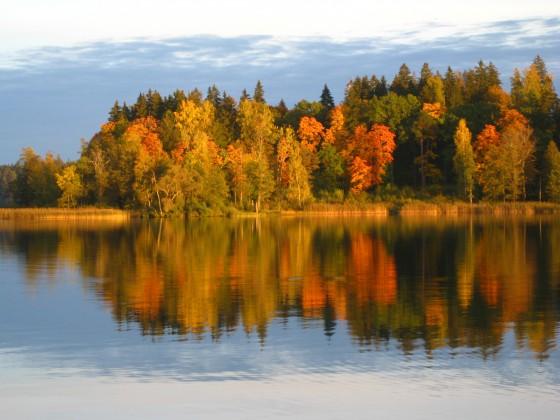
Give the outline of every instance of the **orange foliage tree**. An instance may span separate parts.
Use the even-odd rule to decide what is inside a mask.
[[[500,139],[500,135],[495,126],[491,124],[486,124],[482,131],[478,135],[474,144],[475,160],[479,167],[482,163],[486,154],[490,148],[498,144]]]
[[[325,134],[325,130],[322,124],[313,117],[303,116],[300,121],[297,133],[301,143],[302,149],[302,161],[309,174],[310,174],[319,167],[319,160],[316,153],[321,142]]]
[[[353,134],[349,139],[347,143],[345,153],[351,162],[350,167],[350,174],[352,189],[353,192],[358,192],[366,190],[372,186],[380,184],[386,172],[386,168],[393,160],[393,153],[396,146],[395,139],[395,135],[387,126],[380,124],[374,124],[369,132],[363,124],[356,127]]]
[[[136,119],[127,128],[124,135],[126,140],[139,141],[144,151],[149,155],[155,157],[161,155],[163,151],[162,143],[159,136],[158,127],[158,122],[154,117],[148,116],[148,117]]]
[[[343,132],[345,120],[344,115],[342,110],[342,106],[337,106],[333,108],[330,114],[330,126],[324,133],[324,142],[327,144],[333,144],[337,143],[337,140]]]

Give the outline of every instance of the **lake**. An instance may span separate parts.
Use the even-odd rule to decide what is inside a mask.
[[[5,419],[195,419],[218,418],[263,419],[267,418],[356,419],[499,419],[554,418],[560,411],[560,220],[543,216],[530,218],[340,217],[274,217],[180,221],[0,221],[0,418]]]

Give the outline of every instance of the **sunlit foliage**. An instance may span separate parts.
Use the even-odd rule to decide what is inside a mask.
[[[548,142],[560,139],[560,104],[551,76],[540,56],[525,69],[515,71],[511,80],[511,92],[505,91],[496,65],[480,61],[474,68],[458,71],[449,67],[443,74],[424,63],[418,76],[404,63],[389,84],[384,76],[369,75],[356,77],[347,83],[342,101],[337,103],[326,83],[315,101],[302,99],[290,107],[281,99],[276,106],[266,103],[263,83],[258,80],[251,95],[245,89],[238,100],[212,84],[204,96],[198,88],[188,92],[177,90],[165,97],[153,89],[139,95],[132,105],[115,101],[106,120],[88,142],[83,142],[80,158],[75,162],[63,162],[52,154],[40,157],[31,149],[24,149],[17,165],[4,168],[0,182],[0,204],[21,206],[90,205],[140,209],[152,215],[165,216],[173,214],[226,214],[236,209],[255,211],[288,207],[301,208],[313,200],[342,202],[355,200],[357,192],[366,199],[380,199],[383,188],[372,188],[386,183],[388,192],[413,191],[421,197],[437,194],[450,194],[458,182],[461,198],[469,201],[486,200],[553,199],[549,181],[553,179]],[[57,182],[58,177],[73,178],[76,182]],[[71,166],[75,174],[61,173]],[[473,174],[471,154],[474,154],[475,169]]]

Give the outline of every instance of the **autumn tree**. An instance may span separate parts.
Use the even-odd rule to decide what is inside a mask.
[[[259,211],[262,207],[263,202],[267,200],[274,190],[274,180],[270,165],[273,148],[277,138],[277,130],[274,125],[272,112],[266,104],[250,100],[245,100],[240,103],[239,109],[238,120],[240,131],[240,143],[251,156],[246,165],[248,177],[251,181],[251,193],[255,210]]]
[[[516,69],[511,80],[511,94],[513,106],[529,120],[531,126],[534,130],[536,157],[536,169],[538,185],[534,186],[540,197],[542,186],[546,181],[544,177],[546,159],[545,156],[549,140],[556,137],[559,133],[558,117],[560,116],[560,103],[554,85],[552,76],[548,71],[542,58],[538,55],[529,67],[521,71]]]
[[[247,175],[248,185],[248,199],[252,202],[254,211],[258,213],[262,210],[263,203],[267,202],[274,192],[274,181],[273,174],[269,165],[267,162],[261,159],[257,159],[255,155],[250,155],[244,166],[244,170]]]
[[[550,141],[548,145],[545,157],[546,179],[546,187],[545,189],[548,200],[556,202],[560,202],[560,153],[556,144],[554,141]]]
[[[466,124],[465,120],[461,119],[457,127],[454,138],[455,148],[455,152],[453,160],[455,170],[457,177],[457,183],[458,189],[469,201],[472,205],[475,168],[474,154],[471,142],[472,135]]]
[[[494,170],[495,171],[500,169],[492,167],[495,163],[491,155],[496,155],[500,140],[500,134],[494,125],[487,124],[477,137],[473,147],[476,170],[476,181],[486,190],[485,197],[499,195],[500,187],[498,179],[492,179]],[[489,190],[497,190],[493,193],[490,193]]]
[[[134,170],[135,172],[135,180],[134,187],[138,201],[148,212],[153,212],[162,217],[173,211],[169,206],[164,204],[164,195],[161,189],[161,181],[166,175],[172,162],[162,148],[158,138],[156,136],[150,143],[144,142],[139,150]]]
[[[345,118],[343,110],[343,107],[339,105],[332,109],[329,115],[329,126],[324,132],[323,137],[324,143],[334,145],[340,146],[344,141],[345,135]]]
[[[117,165],[117,152],[119,148],[119,142],[115,135],[117,124],[110,122],[103,125],[98,133],[96,133],[90,141],[82,143],[82,149],[80,158],[77,164],[81,176],[84,183],[85,194],[85,198],[88,202],[103,205],[117,205],[117,195],[115,186],[116,180],[111,176],[112,168]]]
[[[500,135],[495,126],[490,124],[486,124],[484,128],[478,135],[474,145],[475,161],[479,167],[484,161],[485,157],[487,153],[492,147],[497,146],[500,140]]]
[[[215,112],[213,105],[206,100],[199,103],[188,99],[180,104],[179,109],[174,115],[181,140],[178,147],[172,153],[173,159],[182,165],[184,171],[191,176],[185,180],[183,188],[186,210],[198,213],[205,212],[211,209],[219,209],[225,206],[225,202],[227,195],[227,186],[223,170],[224,160],[220,149],[210,136],[211,128],[213,123]]]
[[[482,168],[480,180],[485,197],[491,199],[516,200],[526,195],[526,188],[529,167],[534,155],[534,142],[532,138],[532,130],[525,118],[515,110],[508,110],[500,122],[501,131],[499,143],[488,150]]]
[[[109,178],[114,190],[117,194],[120,206],[127,207],[133,206],[138,198],[137,191],[137,166],[143,150],[161,149],[161,144],[159,140],[157,120],[153,117],[139,117],[129,124],[122,136],[118,136],[116,141],[117,145],[113,154],[110,158],[111,162],[111,166]]]
[[[246,171],[246,163],[249,157],[243,150],[242,146],[237,146],[233,144],[230,144],[227,149],[226,158],[226,166],[229,176],[229,180],[235,205],[242,208],[244,207],[244,200],[248,195],[248,190],[249,186]]]
[[[62,172],[55,175],[56,179],[56,183],[61,192],[58,202],[59,206],[69,208],[74,207],[78,204],[78,200],[84,195],[84,190],[81,179],[78,173],[75,165],[67,165],[62,171]]]
[[[330,121],[329,128],[323,131],[323,140],[317,153],[319,166],[313,177],[314,190],[319,193],[324,192],[331,194],[338,190],[342,193],[344,175],[346,167],[344,159],[338,150],[345,145],[346,138],[344,114],[342,110],[342,106],[338,105],[330,111]]]
[[[299,127],[297,133],[301,143],[302,149],[302,155],[303,163],[308,173],[311,174],[318,168],[319,162],[317,154],[320,144],[325,135],[325,130],[322,124],[313,117],[304,116],[300,121]]]
[[[40,207],[56,206],[60,191],[56,183],[56,174],[60,172],[63,166],[62,160],[48,152],[43,159],[31,148],[25,148],[22,152],[20,159],[16,165],[15,195],[16,203],[23,206]]]
[[[444,82],[440,76],[430,76],[422,87],[421,90],[421,98],[424,103],[440,104],[441,108],[445,106]]]
[[[353,135],[348,142],[346,152],[350,162],[349,167],[352,190],[354,192],[358,192],[366,190],[372,186],[380,184],[386,171],[387,165],[393,161],[393,152],[396,146],[395,141],[395,135],[387,126],[379,124],[374,124],[369,132],[365,126],[361,125],[355,128]]]
[[[292,206],[296,206],[301,209],[303,204],[312,198],[308,172],[302,158],[302,152],[305,146],[296,140],[295,134],[291,128],[281,129],[280,138],[277,147],[277,159],[279,184],[286,199]]]
[[[14,195],[14,191],[15,183],[17,176],[16,171],[13,165],[0,165],[0,207],[10,207],[15,204]]]
[[[544,62],[540,56],[537,56],[529,67],[521,72],[516,69],[511,80],[511,92],[513,105],[528,118],[535,131],[537,138],[542,143],[541,147],[543,151],[547,147],[546,142],[553,134],[554,126],[554,122],[553,118],[555,109],[558,105],[558,98],[554,86],[552,76],[548,71]]]

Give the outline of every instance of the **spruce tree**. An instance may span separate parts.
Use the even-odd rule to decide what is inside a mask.
[[[491,61],[487,67],[487,79],[488,87],[493,86],[501,86],[501,82],[498,69],[497,68]]]
[[[212,86],[208,88],[207,93],[206,100],[207,100],[213,103],[213,104],[217,109],[220,105],[221,101],[220,92],[216,85],[214,83]]]
[[[415,94],[417,86],[416,85],[416,81],[408,66],[406,64],[402,64],[400,68],[391,85],[391,91],[392,91],[399,95]]]
[[[109,113],[109,121],[113,122],[117,122],[120,118],[122,111],[122,109],[119,104],[119,103],[117,99],[114,104]]]
[[[251,98],[246,89],[243,89],[242,93],[240,97],[240,102],[247,100],[250,100]]]
[[[254,90],[253,99],[257,102],[261,103],[265,103],[264,93],[264,89],[262,84],[260,80],[258,80]]]
[[[195,104],[200,105],[203,101],[203,95],[201,91],[197,88],[196,88],[191,91],[190,91],[185,99],[193,101]]]
[[[147,116],[148,114],[148,105],[146,97],[142,92],[138,97],[137,101],[133,107],[133,119],[142,118]]]
[[[387,81],[384,75],[383,75],[379,81],[375,89],[375,96],[379,97],[388,95],[388,90]]]
[[[153,90],[149,89],[147,96],[147,100],[148,114],[158,119],[161,119],[163,112],[163,102],[162,98],[160,94],[157,90]]]
[[[464,95],[462,83],[461,75],[453,71],[451,67],[448,67],[444,79],[445,103],[448,108],[452,109],[461,105],[464,103]]]
[[[122,112],[123,114],[126,118],[126,120],[130,120],[129,121],[134,119],[134,114],[133,107],[127,105],[126,101],[123,101]]]
[[[421,69],[419,82],[418,85],[418,91],[422,93],[422,90],[427,83],[429,79],[433,77],[433,74],[430,68],[428,63],[424,63]]]
[[[282,118],[283,118],[289,110],[283,99],[281,99],[276,107],[276,109],[281,119]]]
[[[327,85],[328,84],[325,84],[320,97],[320,102],[324,109],[328,111],[332,110],[335,106],[334,100],[330,91]]]

